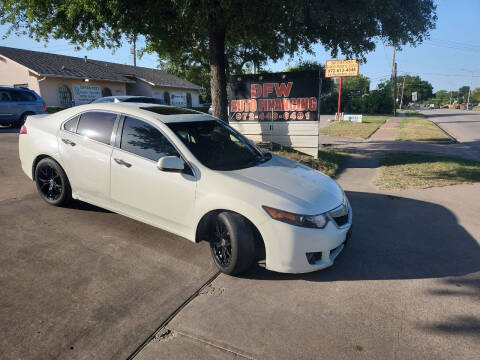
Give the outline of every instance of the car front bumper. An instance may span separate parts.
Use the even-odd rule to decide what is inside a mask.
[[[268,221],[263,224],[261,231],[264,240],[266,252],[266,268],[270,270],[285,273],[304,273],[316,271],[333,265],[335,259],[344,248],[347,241],[351,236],[352,232],[352,211],[350,207],[348,215],[348,222],[342,226],[337,226],[336,222],[331,218],[326,227],[322,229],[318,229],[306,228],[295,226],[274,220]]]

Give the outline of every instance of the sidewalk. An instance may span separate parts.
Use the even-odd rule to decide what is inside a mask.
[[[400,127],[400,124],[402,120],[401,118],[390,118],[370,137],[369,141],[395,141],[397,133]]]

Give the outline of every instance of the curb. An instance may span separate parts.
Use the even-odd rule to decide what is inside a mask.
[[[427,118],[431,123],[432,123],[446,135],[451,139],[452,143],[458,143],[457,139],[455,138],[441,127],[438,124],[431,120]]]

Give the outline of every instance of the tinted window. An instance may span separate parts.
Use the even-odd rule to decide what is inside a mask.
[[[179,108],[166,106],[165,107],[159,106],[153,106],[151,107],[142,107],[141,109],[153,112],[162,115],[168,115],[189,114],[200,114],[202,113],[196,111],[183,108]]]
[[[68,131],[73,132],[75,133],[76,131],[79,118],[79,116],[76,117],[68,121],[64,124],[64,130]]]
[[[0,90],[0,102],[7,102],[11,101],[11,99],[10,92],[7,90]]]
[[[113,128],[117,115],[115,114],[104,112],[88,112],[81,115],[78,126],[77,133],[81,135],[89,138],[106,144],[110,144],[110,140]]]
[[[36,99],[34,95],[32,93],[24,91],[11,91],[11,93],[12,101],[23,102],[32,102],[36,101]]]
[[[149,124],[143,121],[134,118],[126,117],[124,123],[121,140],[120,148],[124,150],[154,161],[158,161],[162,156],[180,156],[173,146],[161,132]]]
[[[125,102],[144,103],[156,103],[156,101],[154,98],[144,97],[135,97],[131,98],[128,98],[122,101]]]
[[[195,122],[187,122],[169,123],[167,124],[200,162],[211,169],[216,170],[233,170],[251,167],[269,160],[272,156],[265,153],[227,125],[220,121],[199,121]]]

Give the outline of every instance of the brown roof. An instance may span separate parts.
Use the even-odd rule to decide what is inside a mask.
[[[41,76],[46,76],[89,79],[118,82],[135,82],[131,78],[149,82],[152,86],[173,87],[198,90],[202,87],[160,70],[133,66],[96,60],[87,59],[87,61],[83,58],[55,54],[0,46],[0,55],[8,58],[26,67]]]

